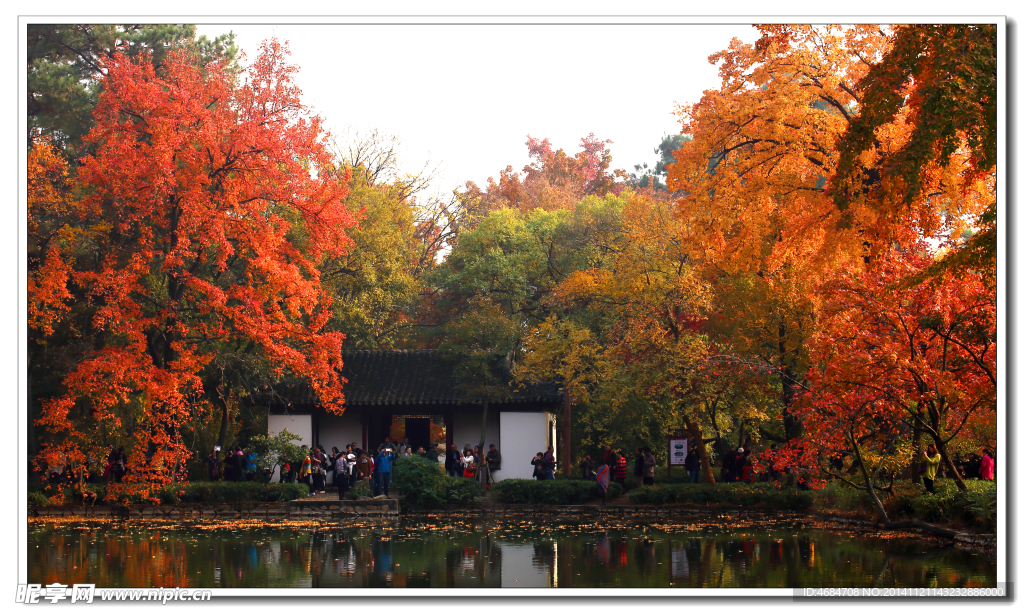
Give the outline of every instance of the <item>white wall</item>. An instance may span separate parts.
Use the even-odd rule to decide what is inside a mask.
[[[553,418],[549,412],[502,412],[500,415],[501,442],[498,446],[502,456],[502,469],[495,474],[495,480],[510,478],[532,478],[533,468],[530,462],[537,452],[547,451],[549,431]]]
[[[454,421],[453,426],[453,442],[460,451],[468,444],[472,447],[477,446],[480,441],[481,416],[479,412],[475,413],[457,413],[453,414]],[[499,417],[496,408],[490,407],[488,414],[484,446],[482,450],[485,454],[493,442],[501,450],[499,436]]]
[[[304,444],[308,446],[312,444],[312,416],[299,414],[295,415],[276,415],[272,414],[268,416],[268,435],[273,436],[287,428],[289,432],[301,437],[301,439],[292,442],[297,445],[302,445]]]
[[[346,444],[353,442],[362,447],[362,425],[358,413],[353,410],[344,412],[341,416],[329,414],[322,415],[319,420],[319,443],[329,454],[334,445],[343,450]]]

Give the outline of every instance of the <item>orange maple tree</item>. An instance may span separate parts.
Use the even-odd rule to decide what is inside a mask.
[[[928,238],[941,238],[968,229],[994,199],[994,187],[982,170],[989,170],[990,156],[981,156],[974,132],[956,132],[952,109],[922,107],[921,99],[931,100],[927,82],[913,81],[905,67],[892,91],[879,85],[878,67],[891,60],[891,46],[904,40],[906,27],[896,27],[895,32],[866,24],[853,26],[759,25],[762,36],[753,46],[734,40],[728,50],[710,56],[712,62],[721,62],[722,88],[707,92],[698,103],[677,108],[683,132],[694,139],[675,153],[677,162],[669,166],[668,186],[687,195],[677,201],[679,214],[689,222],[694,253],[710,259],[726,271],[753,271],[765,276],[799,263],[811,274],[846,265],[859,265],[862,257],[883,249],[909,225]],[[979,115],[990,111],[973,99],[964,105]],[[913,56],[929,74],[935,71],[926,60]],[[894,96],[912,101],[906,105],[891,103]],[[878,188],[864,189],[873,176]],[[929,127],[942,124],[939,135]],[[973,47],[979,42],[968,40],[963,45]]]
[[[732,338],[782,368],[783,404],[790,405],[807,362],[804,341],[814,330],[819,284],[835,270],[863,270],[870,258],[883,255],[909,231],[919,237],[954,243],[976,225],[983,224],[995,201],[994,180],[980,169],[972,134],[945,129],[957,120],[946,112],[940,136],[928,127],[942,111],[920,101],[935,98],[927,91],[916,91],[936,81],[932,65],[956,63],[948,57],[919,59],[923,67],[914,66],[913,41],[920,39],[920,32],[863,24],[854,26],[758,25],[762,36],[753,46],[734,40],[728,49],[708,58],[720,66],[721,88],[706,92],[698,103],[677,108],[683,133],[692,137],[667,170],[670,190],[684,194],[675,203],[682,229],[681,242],[721,297],[749,284],[741,294],[758,298],[734,312],[735,328],[747,336]],[[915,163],[914,187],[898,179],[876,180],[881,175],[898,177],[906,159]],[[902,62],[896,78],[882,81],[893,90],[881,91],[879,67]],[[877,110],[886,93],[918,102]],[[971,118],[988,111],[980,102],[970,100]],[[970,67],[976,74],[986,71],[985,55]],[[936,154],[908,155],[908,151],[937,146]],[[972,50],[980,46],[977,37],[956,43]],[[907,75],[933,75],[924,83]],[[864,188],[869,177],[876,177],[871,189]],[[795,429],[787,425],[787,440]]]
[[[343,254],[349,241],[344,230],[356,222],[344,203],[348,178],[324,171],[331,164],[320,120],[301,105],[286,46],[274,40],[265,43],[245,76],[231,76],[219,62],[202,65],[185,51],[171,52],[159,73],[148,62],[117,55],[108,63],[93,128],[85,139],[95,147],[77,170],[72,194],[52,180],[67,176],[63,163],[44,142],[32,150],[30,202],[60,201],[72,210],[63,230],[40,246],[39,263],[30,280],[30,322],[35,333],[48,335],[71,301],[88,304],[92,346],[63,382],[67,392],[44,402],[39,424],[49,431],[39,456],[40,462],[83,466],[91,452],[94,462],[107,454],[104,442],[116,434],[129,438],[127,482],[146,487],[185,478],[184,461],[189,455],[179,433],[205,404],[202,372],[220,352],[236,350],[257,351],[273,375],[291,374],[308,379],[328,410],[342,412],[341,333],[321,330],[331,313],[329,296],[322,290],[316,265],[323,256]]]

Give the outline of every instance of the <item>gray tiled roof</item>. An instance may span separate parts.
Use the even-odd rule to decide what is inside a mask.
[[[455,373],[458,358],[437,350],[364,350],[343,352],[342,374],[347,381],[343,388],[346,406],[390,406],[479,404],[479,394],[460,384]],[[510,391],[505,397],[491,401],[496,404],[557,403],[562,401],[559,382],[532,384],[521,387],[506,372],[503,376]],[[258,403],[302,405],[318,404],[310,387],[304,384],[292,385],[275,385],[272,393],[260,398],[254,398]]]

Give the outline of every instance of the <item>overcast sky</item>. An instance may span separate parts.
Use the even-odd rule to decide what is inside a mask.
[[[210,37],[233,30],[238,47],[252,59],[263,40],[273,36],[289,42],[305,104],[315,107],[332,133],[340,136],[348,124],[361,129],[378,128],[401,136],[407,147],[402,163],[411,170],[429,157],[443,163],[443,177],[435,187],[446,191],[472,180],[481,185],[510,164],[517,171],[529,162],[525,143],[527,135],[550,139],[552,145],[575,155],[581,138],[590,133],[612,141],[613,168],[632,170],[636,163],[656,161],[654,150],[664,134],[678,133],[679,125],[673,112],[676,103],[696,103],[704,90],[719,87],[717,68],[706,61],[710,54],[726,48],[734,36],[751,43],[758,37],[755,29],[748,25],[200,25],[199,32]]]

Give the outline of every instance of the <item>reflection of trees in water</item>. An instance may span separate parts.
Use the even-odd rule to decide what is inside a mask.
[[[289,586],[309,585],[308,565],[303,563],[304,539],[272,538],[246,531],[234,534],[229,530],[206,531],[140,527],[130,524],[126,527],[106,525],[100,528],[82,530],[71,527],[62,529],[44,528],[36,531],[32,537],[40,551],[47,550],[44,556],[30,555],[29,570],[31,579],[42,584],[57,582],[64,584],[91,583],[107,587],[224,587],[229,588],[274,585]]]
[[[658,563],[655,545],[652,541],[645,539],[635,541],[634,554],[633,555],[637,573],[644,574],[653,574]]]
[[[501,586],[503,535],[496,529],[396,528],[360,526],[307,530],[292,526],[209,530],[182,526],[174,528],[106,524],[100,527],[31,526],[29,545],[29,579],[39,583],[94,583],[112,587],[225,587],[307,586],[322,587],[466,587]],[[873,539],[841,532],[792,531],[679,535],[616,529],[598,533],[545,533],[543,540],[520,534],[513,541],[532,544],[532,564],[540,574],[558,577],[558,587],[647,586],[731,587],[878,586],[946,586],[977,587],[994,585],[994,564],[989,558],[919,540]]]

